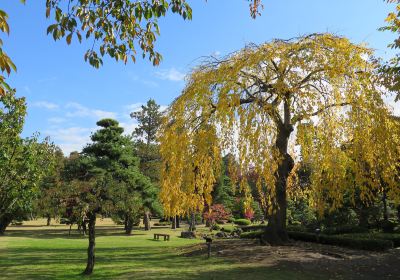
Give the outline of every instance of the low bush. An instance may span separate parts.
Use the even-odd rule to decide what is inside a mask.
[[[221,228],[221,226],[217,224],[214,224],[211,228],[211,230],[220,230]]]
[[[389,240],[393,242],[394,247],[400,247],[400,234],[396,233],[369,233],[367,234],[345,234],[344,236],[351,238],[355,238],[372,239],[378,239]]]
[[[369,231],[367,230],[369,229],[358,226],[350,225],[342,225],[344,226],[339,226],[335,227],[327,228],[322,231],[324,233],[322,234],[335,235],[339,234],[358,233],[365,233]]]
[[[221,229],[221,231],[229,233],[234,232],[237,228],[238,227],[228,225],[224,225]]]
[[[383,232],[388,233],[393,233],[395,229],[396,225],[397,224],[391,221],[384,221],[381,223],[381,227],[383,231]]]
[[[288,231],[299,232],[307,232],[307,228],[304,226],[300,224],[289,224],[291,225],[287,225],[287,229]]]
[[[240,234],[240,238],[245,239],[257,239],[261,237],[264,232],[265,231],[260,230],[259,231],[255,231],[243,232]]]
[[[255,231],[266,230],[264,229],[268,226],[266,225],[248,225],[250,226],[245,226],[241,227],[244,232]]]
[[[288,231],[289,238],[296,240],[308,242],[317,242],[316,234],[312,233],[304,232],[291,231]]]
[[[309,242],[315,242],[323,244],[333,245],[351,248],[354,249],[368,250],[377,251],[382,251],[388,249],[393,248],[393,241],[389,240],[368,237],[356,236],[350,236],[330,235],[320,234],[318,237],[316,234],[303,232],[288,232],[290,238],[296,240],[304,241]]]
[[[234,222],[235,224],[244,226],[251,225],[251,221],[247,219],[238,219],[234,220]]]
[[[163,222],[154,223],[154,226],[167,226],[171,225],[171,222],[167,221],[161,221]]]

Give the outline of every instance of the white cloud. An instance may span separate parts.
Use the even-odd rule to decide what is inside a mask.
[[[66,113],[66,116],[71,118],[74,117],[92,117],[96,119],[111,118],[116,119],[117,115],[116,113],[112,112],[95,109],[92,109],[84,106],[78,103],[73,102],[66,104],[65,108],[71,110]]]
[[[44,132],[45,135],[50,136],[50,139],[56,143],[63,151],[65,155],[69,155],[73,151],[81,151],[86,144],[90,142],[90,135],[92,131],[95,131],[95,128],[74,127],[62,128],[60,127],[55,129],[49,130]]]
[[[45,101],[37,101],[39,102],[35,102],[31,105],[34,107],[42,108],[50,110],[54,110],[59,108],[59,105],[49,102]]]
[[[57,117],[51,117],[53,118],[49,118],[47,121],[50,123],[55,124],[59,124],[65,122],[66,120],[65,118]]]
[[[178,70],[174,68],[169,68],[171,69],[167,69],[159,71],[156,74],[160,79],[172,81],[183,81],[186,75]]]

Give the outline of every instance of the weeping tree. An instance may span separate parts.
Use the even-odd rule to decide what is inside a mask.
[[[319,209],[323,209],[325,200],[329,198],[333,209],[343,202],[343,189],[353,185],[346,182],[346,170],[350,164],[361,187],[362,198],[368,201],[374,192],[370,189],[378,186],[382,180],[386,182],[389,189],[388,195],[398,200],[399,191],[397,185],[393,183],[396,143],[390,133],[392,124],[389,117],[389,111],[382,99],[382,88],[377,72],[378,66],[371,50],[361,45],[352,44],[348,39],[330,34],[313,34],[289,40],[276,40],[260,45],[251,45],[220,60],[213,58],[197,67],[188,78],[184,91],[171,105],[165,118],[160,139],[163,161],[161,198],[166,214],[171,216],[211,204],[211,194],[214,183],[220,173],[221,154],[229,152],[236,156],[242,173],[251,169],[258,174],[256,183],[263,204],[268,211],[268,225],[265,236],[273,244],[285,242],[288,238],[286,230],[287,190],[299,153],[314,166],[311,177],[313,202]],[[355,158],[361,158],[370,165],[369,173],[359,166],[357,160],[350,162],[341,147],[347,142],[353,142],[352,148]],[[249,189],[245,176],[237,176],[237,182],[244,191]],[[385,175],[378,179],[375,169],[384,170]]]

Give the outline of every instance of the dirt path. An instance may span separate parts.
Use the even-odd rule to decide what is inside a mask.
[[[251,263],[256,266],[276,267],[278,269],[288,269],[297,271],[300,273],[320,273],[322,279],[400,279],[400,248],[381,253],[365,251],[352,250],[333,246],[302,242],[295,242],[287,246],[279,246],[275,247],[265,246],[261,246],[256,242],[252,240],[225,240],[214,242],[212,246],[213,256],[224,258],[237,262],[242,262]],[[201,244],[185,248],[183,254],[188,257],[196,255],[206,255],[206,249],[205,244]]]

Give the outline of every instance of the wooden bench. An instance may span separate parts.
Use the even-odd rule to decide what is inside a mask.
[[[169,241],[170,239],[170,235],[168,234],[156,234],[155,232],[154,237],[155,240],[159,240],[159,237],[162,236],[164,237],[164,241]]]

